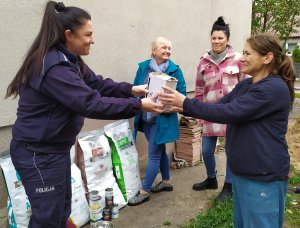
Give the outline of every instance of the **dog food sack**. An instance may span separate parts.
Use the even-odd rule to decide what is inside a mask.
[[[10,216],[10,221],[18,228],[28,228],[29,221],[31,214],[31,207],[23,185],[18,174],[15,169],[10,157],[2,158],[1,157],[0,162],[8,192],[10,201],[8,205],[10,207],[9,210]]]
[[[71,206],[72,208],[70,218],[72,219],[73,223],[80,227],[87,223],[89,220],[89,206],[87,201],[85,197],[85,192],[81,176],[81,173],[79,169],[74,162],[71,166],[71,175],[72,195],[72,202]]]
[[[138,154],[135,146],[131,129],[128,120],[122,120],[109,124],[104,127],[105,134],[111,145],[112,151],[112,157],[114,173],[125,200],[127,201],[133,197],[138,193],[141,186],[141,182],[140,177],[138,159]]]

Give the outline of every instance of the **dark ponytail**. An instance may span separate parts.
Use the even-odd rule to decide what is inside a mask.
[[[279,40],[277,37],[272,34],[268,33],[264,33],[260,34],[254,35],[247,39],[247,41],[252,48],[263,56],[270,52],[274,53],[273,54],[273,59],[270,65],[270,75],[280,75],[286,83],[288,87],[292,104],[295,98],[294,85],[296,77],[295,71],[292,59],[284,54]]]
[[[9,84],[5,98],[12,96],[15,98],[18,96],[21,85],[27,85],[32,75],[32,74],[41,72],[42,67],[43,63],[43,59],[47,51],[59,43],[65,44],[66,41],[64,32],[69,29],[71,32],[75,32],[79,28],[88,20],[91,20],[91,16],[87,12],[82,9],[75,7],[65,7],[62,2],[57,3],[53,1],[48,1],[46,5],[44,14],[40,30],[37,36],[28,51],[26,55],[23,63],[16,75],[10,84]]]
[[[211,34],[211,36],[214,31],[223,31],[226,35],[226,36],[229,41],[230,33],[229,24],[226,24],[222,16],[221,16],[219,17],[218,17],[217,21],[215,21],[212,27]]]

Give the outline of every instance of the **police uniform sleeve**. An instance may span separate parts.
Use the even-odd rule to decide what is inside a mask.
[[[104,96],[102,94],[110,94],[103,91],[107,88],[118,90],[120,88],[119,84],[111,81],[106,81],[102,80],[103,85],[101,88],[101,79],[98,83],[98,88],[92,88],[86,84],[82,77],[79,75],[70,67],[57,65],[50,69],[48,73],[44,77],[41,86],[41,90],[55,102],[60,104],[85,117],[97,119],[111,119],[131,118],[140,110],[141,102],[140,100],[132,97],[126,98],[120,98]],[[131,84],[123,85],[122,91],[129,91],[131,88]]]

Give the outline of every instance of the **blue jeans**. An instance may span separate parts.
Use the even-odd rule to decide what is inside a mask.
[[[250,228],[254,227],[275,228],[283,228],[285,206],[288,181],[274,181],[268,182],[256,181],[241,177],[242,176],[233,175],[233,190],[234,212],[234,228]]]
[[[169,157],[166,151],[166,145],[164,144],[156,144],[155,141],[157,126],[155,123],[150,123],[143,121],[142,127],[146,138],[148,141],[148,162],[146,172],[145,179],[142,185],[142,189],[145,191],[149,192],[154,181],[160,169],[162,177],[162,180],[169,180],[170,178],[170,170]]]
[[[202,139],[202,154],[207,172],[207,176],[210,178],[212,178],[216,177],[216,163],[214,154],[218,137],[216,136],[203,136]],[[228,165],[226,165],[226,171],[225,182],[228,183],[232,183],[232,175],[230,169]]]
[[[71,199],[72,195],[71,188],[71,174],[70,155],[69,151],[64,151],[64,153],[46,153],[36,152],[29,149],[27,144],[18,142],[13,139],[11,143],[10,150],[11,158],[16,170],[20,176],[31,206],[32,212],[28,227],[31,228],[65,228],[67,219],[71,213]]]

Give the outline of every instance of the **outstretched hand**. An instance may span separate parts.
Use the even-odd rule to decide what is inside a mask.
[[[163,86],[162,88],[164,89],[164,93],[159,93],[159,98],[160,102],[164,105],[167,104],[171,104],[172,106],[172,111],[176,111],[177,110],[181,112],[184,110],[182,110],[183,106],[183,103],[186,97],[177,91],[169,87]]]
[[[145,84],[143,85],[133,86],[132,89],[131,94],[137,96],[145,96],[148,92],[147,88],[147,84]]]
[[[162,104],[154,102],[156,99],[158,95],[157,94],[151,97],[141,99],[141,108],[143,111],[152,112],[158,114],[164,112],[164,106]]]

